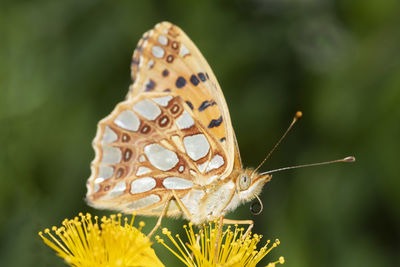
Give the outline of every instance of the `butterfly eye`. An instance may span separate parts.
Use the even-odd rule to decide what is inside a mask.
[[[239,179],[239,189],[242,191],[248,189],[250,186],[251,181],[250,177],[246,174],[242,174]]]

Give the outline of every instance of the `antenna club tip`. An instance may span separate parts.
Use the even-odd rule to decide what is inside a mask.
[[[301,118],[303,114],[302,111],[297,111],[295,115],[296,120],[297,119]]]
[[[345,162],[355,162],[356,160],[354,156],[350,156],[345,158],[342,160]]]

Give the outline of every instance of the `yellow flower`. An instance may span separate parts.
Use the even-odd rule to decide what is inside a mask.
[[[81,267],[108,266],[112,267],[135,266],[164,266],[160,261],[151,247],[151,242],[141,231],[144,225],[143,221],[139,223],[139,228],[133,227],[134,215],[129,223],[127,217],[122,218],[121,214],[104,217],[99,220],[97,216],[94,217],[94,223],[90,214],[83,215],[81,212],[78,217],[76,217],[72,220],[65,219],[62,223],[63,226],[58,228],[54,226],[50,229],[45,229],[44,233],[39,231],[39,235],[47,245],[56,251],[59,256],[63,258],[71,266]]]
[[[245,266],[253,267],[274,248],[280,243],[278,239],[271,245],[270,239],[259,251],[256,246],[263,236],[249,234],[244,238],[243,228],[238,228],[236,224],[233,233],[230,226],[218,237],[219,227],[219,223],[215,222],[204,226],[199,232],[195,234],[191,222],[188,226],[184,226],[189,243],[184,243],[178,234],[175,240],[168,229],[164,228],[163,232],[170,240],[177,249],[177,252],[169,246],[157,235],[156,240],[162,244],[184,263],[188,266],[193,267],[226,266]],[[277,263],[284,264],[284,258],[280,257],[277,261],[271,262],[266,266],[270,267],[274,267]]]

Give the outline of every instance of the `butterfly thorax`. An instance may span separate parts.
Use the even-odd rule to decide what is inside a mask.
[[[250,168],[246,169],[240,169],[238,168],[232,172],[232,174],[224,179],[218,180],[206,187],[206,194],[198,203],[198,213],[192,214],[192,217],[188,219],[197,224],[217,219],[222,216],[225,216],[228,212],[233,210],[241,204],[252,200],[260,193],[265,183],[269,181],[272,177],[271,175],[260,175]]]

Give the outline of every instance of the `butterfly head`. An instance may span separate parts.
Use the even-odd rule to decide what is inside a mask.
[[[237,191],[239,198],[243,201],[249,201],[255,198],[261,191],[265,183],[271,180],[272,176],[269,174],[259,174],[252,169],[246,169],[239,173],[236,181],[236,185]]]

